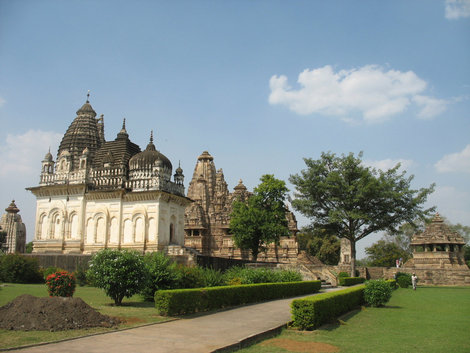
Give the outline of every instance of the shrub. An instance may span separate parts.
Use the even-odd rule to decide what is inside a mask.
[[[407,288],[412,285],[411,276],[409,273],[397,272],[397,273],[395,276],[395,277],[400,288]]]
[[[177,281],[176,288],[182,288],[180,289],[189,288],[198,288],[203,287],[203,276],[202,272],[203,272],[202,268],[198,267],[190,267],[179,265],[176,269],[177,277]]]
[[[87,266],[81,265],[83,264],[78,264],[76,271],[73,273],[79,286],[84,286],[88,284],[87,275]]]
[[[384,305],[391,299],[392,289],[389,283],[382,279],[380,280],[373,280],[366,282],[364,292],[364,298],[367,303],[372,306],[379,307]]]
[[[66,271],[64,269],[52,266],[42,270],[42,274],[45,281],[46,281],[47,277],[51,274],[58,272],[62,272]]]
[[[311,330],[317,328],[326,322],[347,312],[364,303],[364,297],[363,293],[366,286],[362,285],[357,287],[321,294],[306,298],[294,300],[291,304],[293,325],[303,330]]]
[[[38,259],[23,256],[19,254],[8,254],[0,256],[0,281],[14,283],[40,283],[44,281],[39,270]]]
[[[155,292],[155,305],[160,315],[175,315],[188,314],[196,312],[200,312],[261,301],[290,297],[305,294],[318,292],[321,286],[321,281],[307,281],[303,282],[277,283],[249,284],[251,285],[225,286],[207,288],[189,289],[163,290]]]
[[[160,252],[155,252],[144,255],[144,261],[148,275],[146,283],[141,292],[141,293],[146,301],[153,301],[156,290],[175,288],[178,282],[178,272],[176,263],[171,258]]]
[[[350,286],[358,284],[366,282],[365,281],[365,279],[361,277],[339,277],[339,285],[342,286]]]
[[[75,278],[72,274],[66,271],[57,271],[48,275],[45,282],[48,289],[48,292],[51,297],[53,296],[68,297],[72,297],[75,290],[76,285]]]
[[[202,286],[205,287],[212,287],[221,286],[225,285],[225,279],[223,274],[221,271],[209,268],[203,268],[201,272],[202,278]]]
[[[104,289],[106,295],[113,299],[116,305],[121,305],[124,297],[128,298],[135,294],[140,292],[143,287],[146,283],[148,276],[144,262],[143,257],[136,252],[124,250],[115,250],[105,249],[95,254],[91,259],[89,269],[87,273],[87,277],[95,287]]]
[[[299,272],[291,270],[272,270],[264,268],[255,268],[233,267],[224,272],[225,282],[228,285],[246,284],[265,283],[290,282],[302,281],[302,277]]]
[[[390,280],[386,280],[386,281],[390,286],[391,289],[394,290],[397,288],[397,281],[393,279],[388,279]]]
[[[347,272],[343,272],[345,271],[341,272],[338,274],[338,278],[345,277],[350,277],[350,274]]]

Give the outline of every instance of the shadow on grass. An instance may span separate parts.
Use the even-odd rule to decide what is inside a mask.
[[[104,304],[104,306],[113,307],[137,307],[142,308],[153,307],[156,305],[152,302],[145,302],[133,301],[131,302],[123,302],[120,306],[116,306],[114,303],[110,303]]]

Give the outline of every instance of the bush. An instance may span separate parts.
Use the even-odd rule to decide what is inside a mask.
[[[346,272],[342,271],[344,272],[340,272],[338,275],[338,278],[346,277],[350,277],[350,273]]]
[[[366,286],[362,285],[357,287],[321,294],[306,298],[294,300],[291,304],[293,325],[303,330],[311,330],[317,328],[328,321],[350,311],[356,307],[364,303],[364,287]]]
[[[163,290],[155,292],[155,305],[160,315],[176,315],[187,314],[212,310],[261,301],[290,297],[305,294],[318,292],[321,286],[321,281],[307,281],[303,282],[277,283],[269,283],[233,286],[224,286],[207,288],[189,289]]]
[[[75,290],[76,285],[75,278],[72,274],[66,271],[58,271],[48,275],[46,279],[46,285],[48,289],[48,292],[51,297],[53,296],[68,297],[72,297]]]
[[[52,266],[42,270],[42,275],[45,281],[46,281],[47,277],[52,274],[58,272],[62,272],[66,271],[64,269]]]
[[[364,298],[367,303],[372,306],[379,307],[384,305],[390,300],[392,293],[392,289],[389,283],[384,280],[372,280],[367,282],[366,281],[364,292]]]
[[[190,267],[179,265],[176,269],[177,277],[177,281],[176,288],[184,289],[185,288],[199,288],[203,287],[203,269],[199,267]]]
[[[224,286],[225,284],[225,279],[223,274],[221,271],[210,268],[203,268],[201,272],[202,278],[202,286],[205,287],[209,287]]]
[[[155,252],[144,255],[144,261],[148,276],[147,281],[141,293],[146,301],[153,301],[156,290],[175,288],[178,283],[178,272],[176,263],[171,258],[160,252]]]
[[[88,278],[94,286],[104,289],[107,296],[113,299],[117,306],[121,305],[124,297],[128,298],[135,294],[140,292],[147,281],[148,275],[142,256],[133,251],[121,250],[114,250],[106,249],[97,253],[92,257],[87,275]]]
[[[289,282],[302,281],[302,277],[299,272],[291,270],[272,270],[264,268],[255,268],[233,267],[224,272],[225,282],[228,285],[250,284],[261,283],[266,283]]]
[[[361,277],[339,277],[339,285],[342,286],[350,286],[358,284],[366,282],[365,281],[365,279]]]
[[[88,284],[87,275],[87,267],[81,264],[80,263],[77,267],[76,271],[73,273],[79,286],[84,286]]]
[[[388,279],[390,280],[386,280],[386,281],[390,286],[391,289],[394,290],[397,288],[397,281],[393,279]]]
[[[8,254],[0,256],[0,281],[12,283],[40,283],[44,281],[39,269],[38,259],[23,256],[19,254]]]
[[[412,285],[411,276],[412,275],[408,273],[398,272],[397,273],[395,276],[395,277],[400,288],[407,288]]]

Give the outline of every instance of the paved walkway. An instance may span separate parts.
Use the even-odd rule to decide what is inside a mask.
[[[79,352],[112,352],[141,353],[148,352],[161,353],[168,352],[175,353],[194,352],[207,353],[238,345],[257,336],[262,335],[282,327],[291,320],[290,303],[295,298],[290,298],[245,306],[192,318],[187,318],[120,331],[80,338],[62,342],[15,350],[19,352],[46,352],[50,353]],[[325,289],[321,292],[336,290],[341,288]]]

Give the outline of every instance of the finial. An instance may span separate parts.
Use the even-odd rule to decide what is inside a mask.
[[[90,91],[91,90],[88,90],[87,95],[87,99],[86,103],[89,103]]]
[[[151,130],[150,139],[150,143],[153,143],[153,130]]]
[[[122,130],[125,130],[127,128],[125,126],[126,118],[123,118],[123,121]]]

